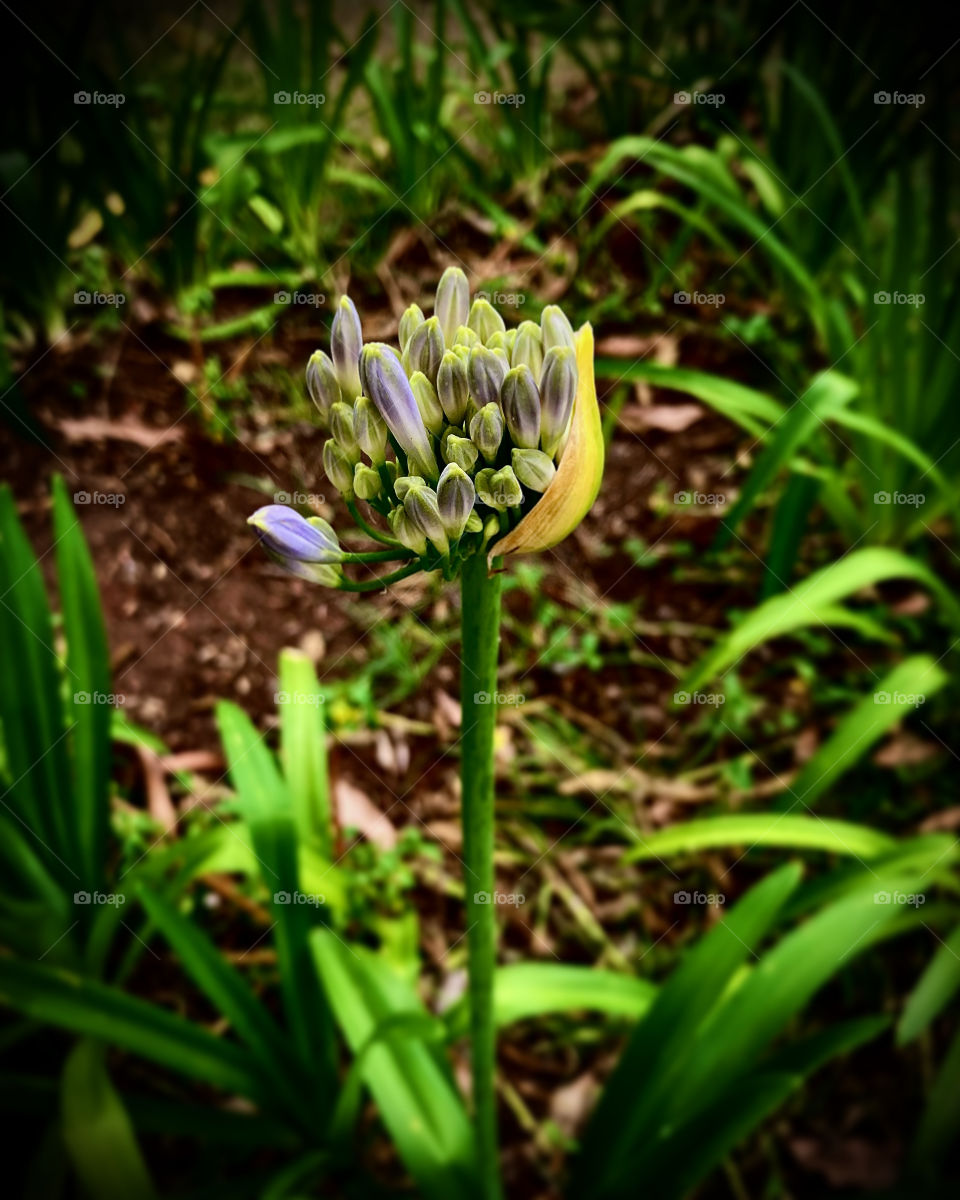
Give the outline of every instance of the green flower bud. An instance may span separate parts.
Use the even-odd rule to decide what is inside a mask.
[[[483,522],[482,533],[481,549],[484,553],[490,541],[499,536],[500,532],[500,526],[498,517],[492,514]]]
[[[417,371],[410,377],[410,384],[414,394],[420,414],[428,431],[435,436],[439,435],[443,427],[444,419],[444,414],[434,386],[423,372]]]
[[[524,499],[522,488],[511,466],[505,466],[494,473],[489,485],[490,490],[495,498],[506,508],[514,507],[522,504]]]
[[[540,393],[541,397],[541,448],[552,457],[555,455],[569,422],[578,386],[578,374],[575,350],[566,346],[555,346],[546,351],[541,377]]]
[[[455,464],[451,462],[441,474],[437,489],[438,504],[440,517],[449,538],[455,541],[460,539],[473,508],[476,493],[473,483],[467,474]]]
[[[434,314],[438,319],[445,344],[450,345],[455,337],[458,327],[466,323],[469,309],[469,283],[463,271],[457,267],[449,267],[444,272],[437,286]]]
[[[446,438],[442,446],[442,456],[447,464],[453,463],[460,467],[464,472],[471,473],[474,469],[478,456],[478,449],[471,439],[459,436],[451,432]]]
[[[388,515],[388,522],[394,536],[407,548],[419,555],[425,554],[427,549],[427,541],[422,531],[415,525],[402,507],[398,507],[391,510]]]
[[[431,317],[416,329],[411,336],[402,357],[403,366],[409,377],[420,370],[430,381],[432,385],[436,384],[438,369],[444,353],[444,340],[437,317]]]
[[[492,482],[496,471],[490,467],[479,470],[474,479],[476,494],[480,502],[489,507],[499,508],[492,491]]]
[[[399,323],[398,338],[401,351],[405,350],[415,330],[425,322],[425,317],[418,304],[412,303],[404,312]]]
[[[481,344],[481,340],[478,334],[470,327],[466,325],[461,325],[456,332],[453,345],[456,348],[463,346],[470,348],[475,345]]]
[[[306,382],[308,393],[319,412],[325,426],[329,419],[329,411],[333,404],[342,398],[333,362],[324,351],[317,350],[310,357],[306,370]]]
[[[522,448],[535,449],[539,446],[541,415],[540,395],[532,371],[527,365],[521,365],[509,371],[505,377],[501,390],[501,404],[507,428],[514,445]]]
[[[475,299],[471,307],[467,323],[469,328],[477,334],[481,342],[486,343],[488,338],[498,331],[504,331],[505,325],[503,319],[486,299]]]
[[[368,397],[360,396],[354,405],[353,418],[355,436],[360,448],[375,466],[380,466],[385,460],[388,432],[387,427],[375,404]]]
[[[417,486],[425,486],[425,478],[414,475],[397,476],[394,482],[394,491],[398,501],[402,503],[406,495],[411,488]]]
[[[486,405],[499,402],[500,391],[507,367],[505,361],[494,351],[484,346],[479,346],[471,349],[467,370],[469,396],[481,410]]]
[[[494,350],[501,349],[506,351],[507,345],[507,330],[497,330],[487,339],[486,344],[489,349]]]
[[[353,489],[356,496],[362,500],[367,501],[373,500],[381,494],[382,484],[378,471],[359,461],[354,468]]]
[[[469,429],[471,440],[483,455],[486,462],[494,462],[503,437],[503,414],[496,403],[488,403],[471,420]]]
[[[445,527],[440,515],[438,497],[435,491],[424,484],[417,484],[408,489],[403,501],[404,510],[412,522],[427,538],[442,556],[449,553],[449,542]]]
[[[554,304],[544,309],[541,318],[543,349],[545,354],[552,348],[556,346],[566,346],[572,350],[574,346],[574,334],[571,324],[561,309]]]
[[[361,392],[359,373],[359,360],[363,344],[361,322],[355,306],[348,296],[342,296],[331,325],[331,353],[342,395],[350,404]]]
[[[517,327],[513,327],[506,330],[505,337],[505,346],[508,356],[511,361],[518,334]]]
[[[466,412],[468,397],[468,382],[466,361],[451,349],[444,353],[438,372],[437,381],[437,391],[439,400],[447,420],[453,425],[462,425]]]
[[[532,321],[523,321],[518,329],[515,344],[513,348],[511,361],[514,367],[525,365],[529,367],[533,374],[535,381],[539,381],[542,369],[543,355],[542,337],[540,327]]]
[[[360,460],[360,448],[355,434],[353,406],[343,401],[338,401],[330,409],[330,425],[332,436],[351,465]]]
[[[480,533],[483,529],[483,522],[479,514],[474,509],[469,515],[465,525],[464,534],[473,533]]]
[[[523,486],[539,493],[544,492],[552,481],[556,473],[556,468],[551,457],[542,451],[535,449],[514,449],[511,454],[511,464],[516,477]]]
[[[323,444],[322,460],[325,472],[332,485],[347,499],[353,498],[353,466],[337,442],[332,439]]]

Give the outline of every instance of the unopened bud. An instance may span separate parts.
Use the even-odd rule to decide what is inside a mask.
[[[484,346],[478,346],[471,349],[467,370],[469,395],[479,409],[486,405],[499,402],[500,390],[506,371],[506,363],[496,352]]]
[[[565,346],[574,349],[574,334],[571,324],[561,309],[555,305],[545,307],[541,316],[541,325],[544,354],[556,346]]]
[[[460,436],[451,432],[446,438],[442,446],[442,455],[446,464],[454,463],[467,473],[471,473],[474,469],[479,453],[477,447],[470,438]]]
[[[440,554],[445,555],[449,552],[449,540],[443,522],[440,516],[437,493],[423,483],[409,488],[403,500],[404,509],[415,526],[419,528]]]
[[[522,488],[511,466],[506,466],[495,472],[491,482],[491,487],[494,495],[499,497],[506,508],[522,505],[524,499]]]
[[[389,512],[388,521],[393,535],[407,548],[419,555],[425,554],[427,549],[427,540],[422,531],[416,526],[402,507],[396,507]]]
[[[541,401],[541,447],[550,457],[554,457],[568,425],[577,390],[578,376],[575,351],[568,346],[554,346],[546,352],[541,377],[540,393]]]
[[[535,449],[514,449],[511,454],[511,464],[516,477],[523,486],[538,493],[544,492],[552,481],[556,473],[556,467],[551,457],[542,451]]]
[[[349,499],[353,494],[353,465],[348,459],[336,441],[330,439],[323,445],[322,460],[325,472],[332,485],[345,497]]]
[[[412,487],[419,486],[425,486],[425,481],[423,477],[412,475],[405,475],[396,477],[394,484],[394,491],[398,501],[403,502],[407,493]]]
[[[342,296],[331,326],[331,353],[341,391],[345,400],[351,403],[361,392],[358,365],[363,346],[361,322],[355,306],[348,296]]]
[[[524,364],[507,372],[501,390],[501,403],[507,428],[514,446],[535,450],[539,445],[541,416],[540,394],[531,369]]]
[[[356,496],[362,500],[369,501],[378,497],[382,489],[382,482],[378,471],[359,461],[354,468],[353,489]]]
[[[488,403],[470,421],[470,437],[487,462],[494,462],[502,440],[504,424],[502,412],[496,403]]]
[[[347,459],[352,465],[360,459],[360,448],[355,434],[353,406],[343,401],[338,401],[330,409],[330,428],[333,437]]]
[[[451,345],[459,327],[467,322],[469,307],[469,286],[467,277],[459,267],[449,267],[444,271],[437,288],[434,313],[439,322],[445,345]]]
[[[370,397],[360,396],[354,406],[354,432],[360,448],[375,466],[380,466],[385,460],[388,432],[385,422]]]
[[[436,317],[430,317],[414,331],[403,353],[402,361],[407,374],[411,376],[418,371],[422,372],[432,384],[436,384],[438,369],[444,353],[444,341],[439,322]]]
[[[467,323],[470,329],[474,331],[482,342],[486,343],[487,339],[494,333],[505,329],[505,324],[502,317],[496,311],[489,302],[484,299],[475,299],[470,310]]]
[[[425,322],[425,317],[418,304],[412,303],[404,312],[399,323],[398,338],[401,351],[405,350],[415,330]]]
[[[411,377],[410,382],[421,416],[428,431],[434,435],[439,435],[443,427],[444,421],[444,413],[433,385],[423,372],[417,371]]]
[[[511,360],[514,367],[525,365],[529,367],[533,374],[535,381],[539,381],[542,368],[543,356],[542,335],[539,325],[531,321],[523,321],[518,329],[516,339],[513,349]]]
[[[464,346],[470,348],[475,345],[481,344],[481,339],[474,329],[466,325],[461,325],[456,332],[453,343],[454,347]]]
[[[444,353],[437,376],[437,391],[439,400],[447,420],[450,424],[459,426],[463,424],[466,412],[468,397],[468,380],[466,362],[451,349]]]
[[[455,464],[451,462],[441,474],[437,489],[438,504],[440,517],[449,538],[455,541],[459,539],[463,532],[474,505],[475,493],[474,484],[466,473]]]
[[[306,370],[306,384],[309,395],[317,408],[325,424],[329,421],[330,407],[342,398],[333,362],[325,352],[317,350],[310,357]]]

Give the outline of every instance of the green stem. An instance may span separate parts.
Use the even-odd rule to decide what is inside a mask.
[[[370,525],[363,517],[353,500],[347,500],[346,505],[356,524],[373,540],[389,546],[398,546],[402,548],[402,544],[396,539]]]
[[[462,809],[474,1113],[478,1160],[485,1200],[499,1200],[502,1194],[499,1168],[495,1084],[495,1030],[493,1012],[493,988],[496,957],[496,934],[494,893],[494,738],[496,718],[495,702],[499,637],[501,575],[489,575],[486,556],[481,553],[465,559],[461,579],[462,621],[461,705],[462,709]]]
[[[400,546],[379,551],[366,551],[360,552],[344,551],[343,563],[365,563],[404,560],[408,560],[417,557],[414,552]]]
[[[416,561],[393,573],[378,577],[372,580],[361,582],[354,582],[342,577],[337,586],[338,590],[350,592],[367,592],[381,590],[393,583],[408,577],[423,568],[418,558]]]

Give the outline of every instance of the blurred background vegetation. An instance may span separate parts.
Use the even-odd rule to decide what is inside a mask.
[[[387,594],[352,599],[284,579],[253,548],[244,517],[271,496],[345,526],[345,509],[326,481],[301,372],[347,288],[363,314],[365,337],[392,340],[406,305],[426,301],[445,265],[459,264],[513,325],[554,302],[593,327],[609,464],[598,505],[566,544],[514,567],[506,580],[498,770],[498,878],[525,902],[504,912],[504,962],[592,966],[615,996],[532,1001],[519,976],[499,1059],[507,1192],[554,1198],[629,1024],[733,900],[791,857],[809,872],[787,921],[890,877],[930,894],[834,970],[803,1016],[784,1010],[781,1030],[814,1038],[848,1015],[886,1018],[810,1055],[793,1089],[729,1130],[720,1118],[746,1087],[736,1074],[661,1158],[629,1159],[657,1123],[648,1110],[623,1134],[622,1161],[670,1196],[940,1195],[956,1179],[960,1089],[957,739],[960,257],[957,42],[939,5],[645,1],[177,2],[137,11],[124,4],[3,4],[5,104],[0,113],[0,469],[3,845],[0,992],[10,1006],[0,1093],[15,1142],[11,1195],[209,1195],[226,1179],[237,1196],[436,1194],[445,1147],[404,1143],[405,1081],[428,1067],[399,1057],[393,1092],[373,1089],[387,1140],[355,1081],[332,1106],[337,1066],[320,1034],[336,1026],[362,1066],[369,1029],[420,1001],[423,1045],[461,1044],[464,950],[458,897],[456,607],[439,581],[415,577]],[[287,848],[336,914],[271,914],[263,862],[281,864]],[[353,966],[326,942],[319,978],[292,949],[309,935],[301,918],[371,953]],[[349,987],[381,1006],[358,1026],[320,994]],[[319,726],[284,727],[283,690],[310,693]],[[620,1161],[595,1131],[568,1194],[585,1195],[592,1161]],[[267,779],[297,816],[278,835],[260,804]],[[129,904],[76,909],[78,862],[86,891],[129,895]],[[376,991],[372,963],[387,963],[405,998]],[[224,1031],[248,1034],[263,1061],[243,1063]],[[70,1010],[46,969],[87,997]],[[223,963],[263,1002],[253,1015]],[[96,1146],[120,1164],[104,1185]]]

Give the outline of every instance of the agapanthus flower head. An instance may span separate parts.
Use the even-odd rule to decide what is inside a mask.
[[[558,305],[546,306],[539,323],[528,320],[511,329],[485,296],[470,299],[467,277],[453,266],[440,279],[432,316],[413,303],[400,319],[398,348],[376,342],[363,344],[360,316],[346,296],[338,304],[332,330],[331,356],[316,350],[307,367],[307,388],[330,435],[322,454],[327,479],[343,496],[364,534],[382,544],[377,552],[361,554],[343,550],[328,524],[273,504],[250,517],[269,553],[295,574],[339,587],[360,587],[343,576],[342,566],[353,562],[397,560],[402,568],[383,582],[421,569],[455,577],[464,559],[481,553],[492,559],[553,546],[575,528],[597,497],[603,468],[603,442],[593,377],[593,337],[589,324],[576,332]],[[357,500],[370,507],[366,517],[357,509]]]

